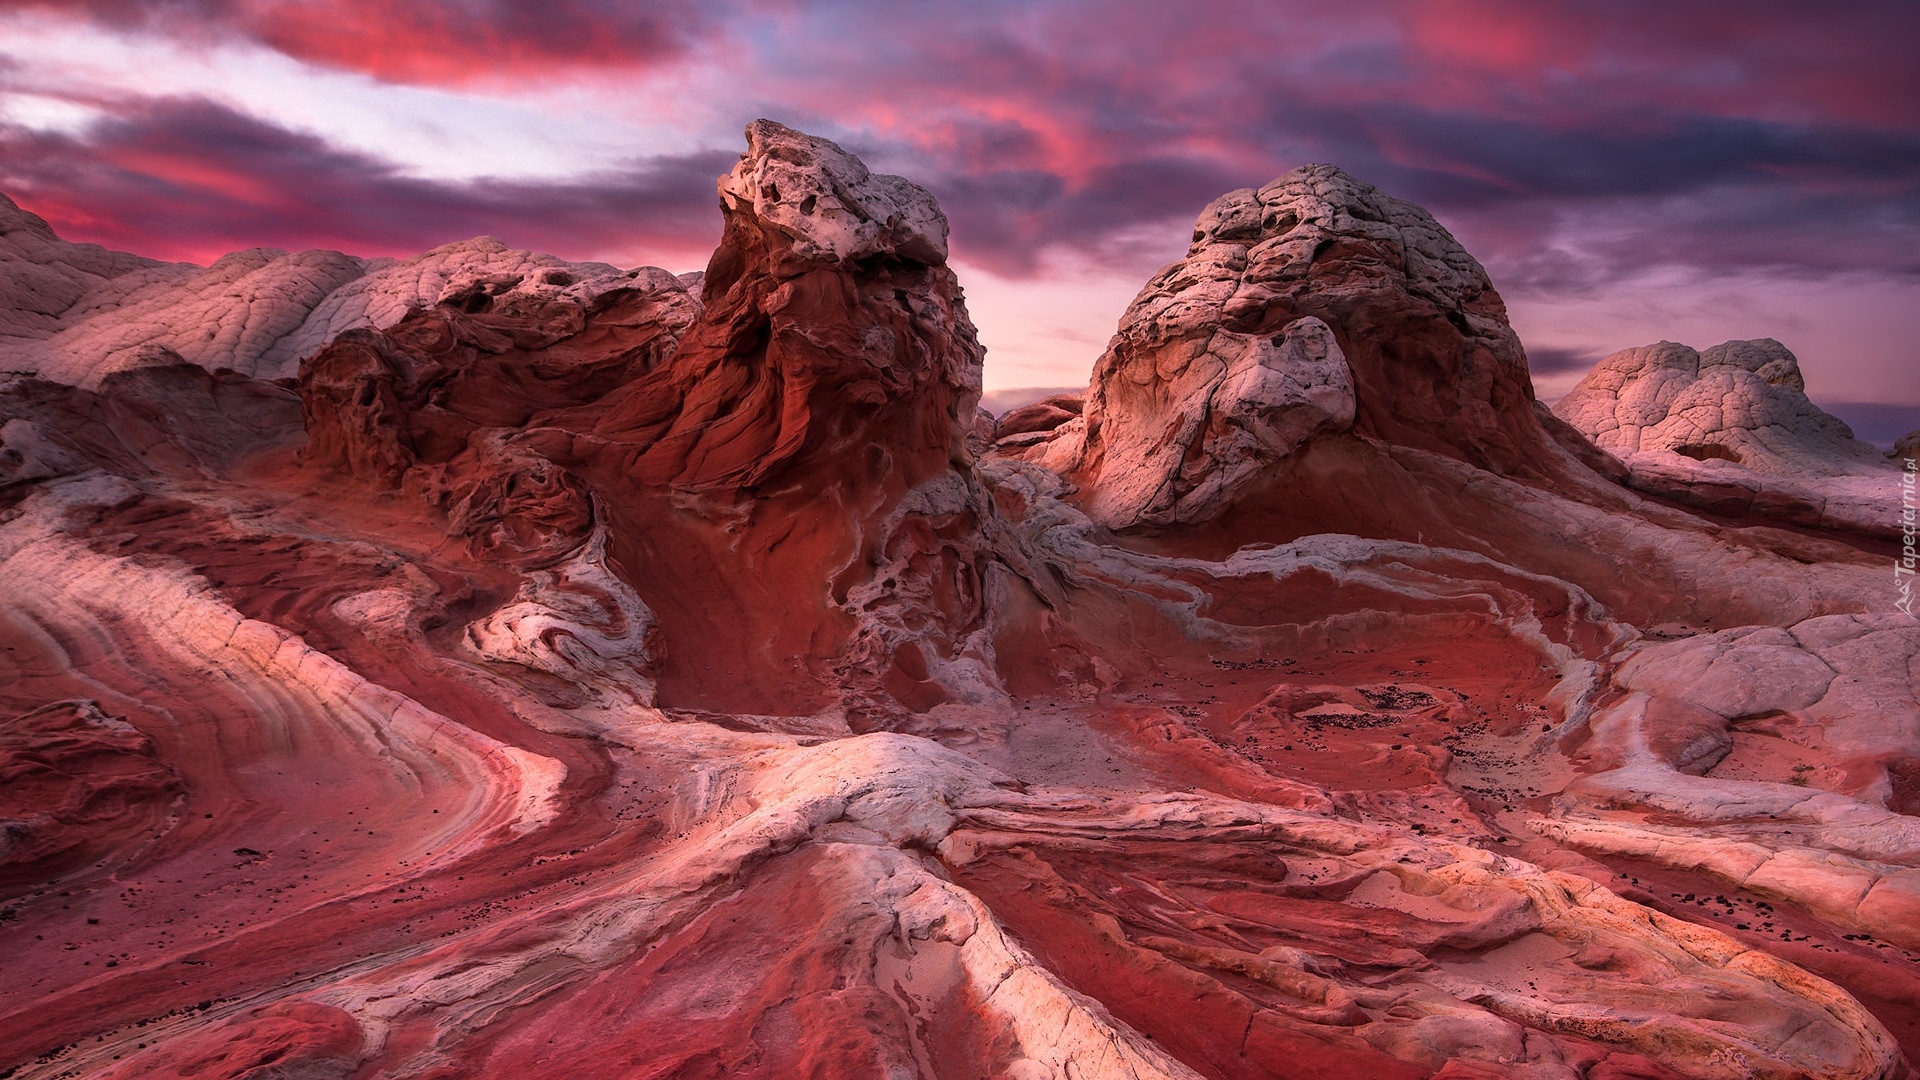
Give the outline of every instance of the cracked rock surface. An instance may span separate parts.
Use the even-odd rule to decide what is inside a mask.
[[[1576,387],[1554,405],[1554,413],[1627,465],[1629,484],[1641,490],[1721,514],[1742,515],[1891,536],[1900,532],[1898,471],[1877,449],[1855,438],[1846,424],[1809,402],[1796,356],[1776,340],[1728,341],[1703,351],[1666,341],[1618,352],[1602,359]]]

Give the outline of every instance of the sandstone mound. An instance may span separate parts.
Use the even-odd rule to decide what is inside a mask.
[[[448,528],[498,558],[556,559],[604,527],[611,559],[687,580],[694,595],[663,598],[660,618],[703,647],[656,657],[671,681],[701,684],[688,704],[825,709],[844,728],[847,708],[864,715],[883,678],[920,704],[980,693],[963,639],[980,620],[978,488],[960,471],[979,393],[981,352],[945,258],[946,220],[929,194],[899,178],[875,174],[835,145],[762,120],[748,128],[748,151],[719,188],[726,227],[697,297],[671,276],[652,270],[585,301],[512,292],[477,296],[414,315],[383,332],[349,332],[302,364],[300,385],[309,436],[302,458],[383,489],[417,488],[448,515]],[[771,639],[791,657],[775,684],[742,678]],[[947,623],[953,636],[920,641]]]
[[[1600,446],[1621,455],[1666,450],[1698,461],[1725,460],[1776,475],[1830,475],[1879,455],[1857,440],[1843,422],[1819,410],[1804,395],[1805,384],[1795,356],[1776,340],[1729,341],[1701,352],[1669,342],[1623,350],[1607,357],[1555,406],[1555,412],[1586,433]]]
[[[546,255],[513,249],[489,236],[453,243],[405,260],[359,258],[330,251],[284,252],[273,248],[232,253],[206,268],[180,263],[165,263],[60,240],[46,223],[0,196],[0,369],[90,388],[117,370],[184,360],[212,370],[230,370],[262,380],[292,379],[302,358],[350,328],[391,325],[411,310],[482,293],[582,299],[605,291],[644,271],[626,272],[601,263],[571,263]]]
[[[1161,271],[1129,306],[1113,342],[1095,369],[1081,444],[1070,443],[1051,459],[1086,475],[1098,490],[1088,506],[1096,519],[1116,525],[1197,520],[1216,515],[1259,472],[1316,433],[1348,430],[1516,473],[1529,470],[1543,443],[1521,346],[1506,320],[1504,305],[1480,265],[1424,210],[1390,197],[1330,166],[1304,166],[1258,190],[1246,189],[1222,196],[1201,212],[1187,257]]]
[[[1881,454],[1807,399],[1797,357],[1776,340],[1729,341],[1701,352],[1670,342],[1623,350],[1605,358],[1553,408],[1556,414],[1627,465],[1633,487],[1722,513],[1762,515],[1802,524],[1856,529],[1885,536],[1897,532],[1897,495]]]
[[[978,407],[982,359],[932,195],[819,139],[761,120],[718,192],[726,230],[701,282],[651,270],[562,280],[455,278],[299,354],[292,388],[181,348],[84,379],[13,375],[0,388],[0,936],[15,944],[0,991],[0,1071],[12,1076],[571,1076],[1838,1078],[1895,1080],[1919,1049],[1917,628],[1881,611],[1887,568],[1865,539],[1715,522],[1623,489],[1617,461],[1532,402],[1521,350],[1481,269],[1425,213],[1320,166],[1209,207],[1192,254],[1142,293],[1088,387],[994,417]],[[95,252],[82,293],[129,274],[200,276]]]
[[[16,348],[25,340],[43,339],[61,329],[61,318],[90,295],[112,296],[109,305],[142,286],[175,281],[190,274],[192,268],[107,250],[97,245],[64,243],[43,219],[19,208],[12,200],[0,194],[0,313],[0,340]]]

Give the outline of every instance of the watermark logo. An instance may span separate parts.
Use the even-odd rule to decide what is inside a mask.
[[[1903,458],[1903,470],[1901,476],[1901,523],[1902,547],[1894,567],[1897,596],[1895,607],[1910,617],[1914,617],[1913,584],[1920,556],[1916,551],[1916,478],[1920,465],[1914,457]]]

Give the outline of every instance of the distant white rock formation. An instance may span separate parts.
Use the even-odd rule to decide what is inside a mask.
[[[520,293],[591,298],[643,273],[596,262],[577,263],[508,246],[491,236],[450,243],[407,259],[363,258],[320,249],[294,253],[260,247],[226,255],[208,267],[164,262],[61,239],[46,222],[0,194],[0,371],[33,374],[50,381],[92,388],[112,372],[154,363],[187,362],[267,380],[293,378],[300,360],[348,329],[396,323],[409,310],[472,294],[499,297]]]
[[[1898,492],[1889,463],[1875,447],[1856,438],[1846,424],[1809,401],[1796,356],[1777,340],[1729,341],[1702,351],[1666,341],[1609,354],[1553,408],[1555,413],[1628,466],[1632,487],[1720,512],[1774,517],[1799,524],[1859,529],[1887,536],[1897,530]]]

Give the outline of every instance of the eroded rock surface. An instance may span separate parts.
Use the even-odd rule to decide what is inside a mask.
[[[1107,352],[1096,365],[1083,431],[1073,432],[1047,460],[1093,481],[1089,508],[1096,520],[1116,527],[1203,519],[1221,513],[1242,484],[1232,478],[1288,455],[1311,433],[1355,426],[1364,434],[1516,473],[1529,471],[1543,435],[1530,411],[1532,396],[1521,345],[1506,321],[1504,305],[1481,266],[1424,209],[1396,200],[1328,165],[1298,168],[1267,186],[1224,194],[1201,212],[1188,255],[1160,272],[1130,305]]]
[[[0,1067],[15,1076],[696,1077],[1908,1077],[1920,1043],[1918,630],[1885,608],[1886,564],[1857,533],[1728,524],[1623,488],[1621,460],[1534,405],[1519,344],[1483,271],[1426,213],[1318,165],[1209,206],[1189,257],[1156,277],[1129,312],[1085,396],[1060,394],[995,419],[977,407],[982,360],[932,196],[822,140],[761,120],[718,190],[726,233],[702,280],[643,269],[559,282],[469,281],[302,347],[292,389],[176,349],[94,377],[12,376],[0,395],[0,942]],[[7,322],[54,342],[66,301],[131,273],[191,282],[205,272],[64,249],[24,226],[7,240],[47,272]]]
[[[488,236],[449,244],[409,259],[361,258],[319,249],[295,253],[263,248],[231,253],[205,268],[183,263],[166,263],[61,240],[45,222],[0,194],[0,371],[27,373],[55,382],[91,388],[116,371],[179,360],[264,380],[292,379],[302,358],[352,328],[390,326],[412,310],[447,302],[464,307],[484,298],[531,300],[584,299],[607,291],[640,274],[599,263],[573,263],[510,247]]]
[[[1796,356],[1776,340],[1729,341],[1702,351],[1666,341],[1612,353],[1554,406],[1555,413],[1628,466],[1630,484],[1642,490],[1723,514],[1764,516],[1798,524],[1844,528],[1881,535],[1898,533],[1898,478],[1875,447],[1855,439],[1847,425],[1809,402]]]

